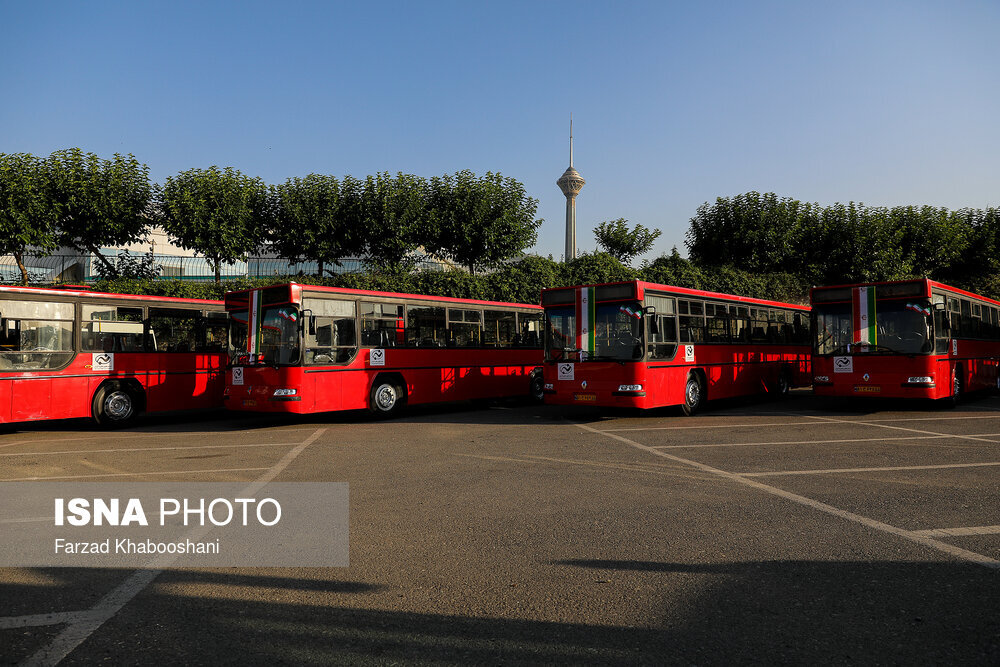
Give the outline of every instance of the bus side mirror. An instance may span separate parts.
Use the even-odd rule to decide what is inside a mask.
[[[934,303],[933,306],[934,310],[943,311],[944,311],[946,307],[946,303],[937,302],[939,303]]]
[[[658,323],[658,318],[654,317],[649,318],[649,332],[653,335],[660,335],[660,329]]]
[[[655,315],[656,311],[655,306],[648,306],[644,307],[643,312],[648,315]]]

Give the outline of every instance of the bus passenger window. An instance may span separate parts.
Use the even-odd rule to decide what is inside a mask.
[[[200,311],[168,308],[149,308],[149,329],[155,341],[155,351],[162,352],[194,352],[198,346],[198,332],[202,327]]]
[[[406,330],[406,338],[407,344],[417,347],[427,347],[434,348],[446,346],[448,338],[445,315],[445,308],[438,306],[406,306],[408,328]]]
[[[518,317],[520,324],[520,334],[515,339],[515,345],[520,347],[535,348],[540,348],[542,341],[542,314],[533,314],[519,313]]]
[[[111,305],[83,305],[81,313],[81,351],[127,352],[144,352],[143,340],[144,336],[143,309],[139,307],[118,307]]]
[[[306,365],[326,365],[346,363],[352,359],[358,347],[356,333],[355,301],[312,298],[306,298],[303,302],[303,313],[311,318],[305,330],[305,346],[304,359]]]
[[[513,311],[484,310],[484,319],[483,340],[484,346],[505,348],[513,346],[515,337],[517,333],[516,316]]]
[[[482,312],[475,310],[448,308],[449,346],[460,347],[480,347],[482,339]]]
[[[0,370],[29,370],[58,368],[69,362],[73,355],[73,330],[74,304],[63,303],[3,301],[0,323]]]

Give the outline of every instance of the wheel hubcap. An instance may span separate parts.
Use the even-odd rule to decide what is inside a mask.
[[[383,411],[389,411],[396,405],[397,398],[395,389],[389,385],[383,385],[376,391],[376,403],[378,408]]]
[[[116,391],[107,396],[104,403],[105,412],[108,417],[114,420],[121,420],[126,419],[131,416],[133,409],[131,397],[127,392],[121,391]]]
[[[697,382],[691,382],[687,388],[687,400],[689,406],[696,406],[700,400],[700,388]]]

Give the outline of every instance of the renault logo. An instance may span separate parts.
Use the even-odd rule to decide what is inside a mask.
[[[867,373],[866,372],[863,376],[863,380],[867,382],[868,381],[870,380],[870,375]]]
[[[588,385],[587,381],[585,380],[581,382],[581,387],[584,389],[586,389]]]

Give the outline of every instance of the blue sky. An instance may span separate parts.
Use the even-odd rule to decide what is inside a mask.
[[[42,2],[0,1],[0,151],[45,154],[74,145],[103,156],[129,152],[148,165],[154,181],[192,167],[231,166],[271,183],[310,173],[359,176],[384,171],[433,176],[465,169],[499,172],[523,182],[544,221],[535,251],[561,258],[566,203],[555,182],[568,165],[568,119],[574,113],[575,166],[588,181],[578,199],[578,238],[581,251],[594,250],[592,227],[618,217],[664,231],[649,259],[682,244],[689,220],[701,203],[755,189],[825,204],[854,200],[872,205],[929,204],[954,208],[1000,206],[997,161],[1000,145],[1000,61],[996,49],[1000,2],[971,2],[560,2]]]

